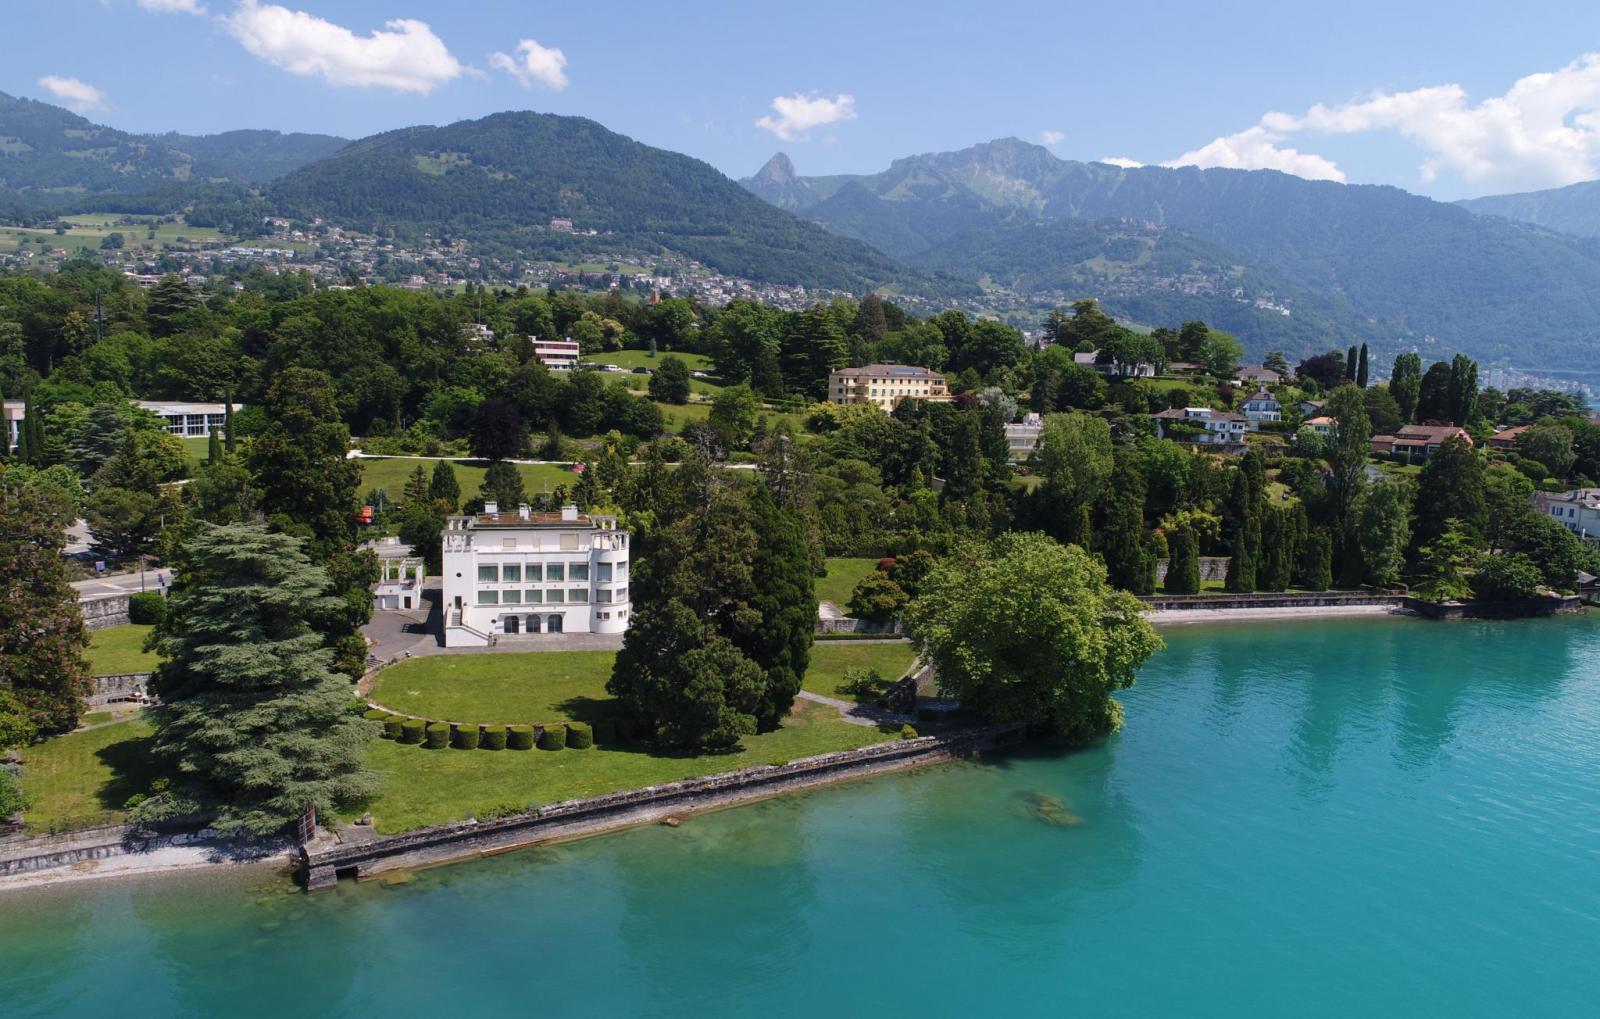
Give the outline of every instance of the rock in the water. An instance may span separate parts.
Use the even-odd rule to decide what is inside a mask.
[[[1061,798],[1041,793],[1029,793],[1024,796],[1024,801],[1030,811],[1039,821],[1053,826],[1068,827],[1080,825],[1083,820],[1080,816],[1073,814]]]

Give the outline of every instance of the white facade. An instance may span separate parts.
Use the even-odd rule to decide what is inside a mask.
[[[1570,531],[1587,540],[1600,542],[1600,489],[1590,488],[1557,493],[1535,492],[1533,498],[1536,510],[1555,519]]]
[[[25,405],[23,401],[17,400],[4,400],[3,405],[3,411],[0,411],[9,444],[7,450],[14,448],[19,444],[21,426],[24,416]]]
[[[1167,426],[1170,422],[1179,421],[1203,428],[1203,432],[1190,436],[1178,436],[1180,441],[1190,441],[1201,444],[1230,445],[1241,445],[1245,443],[1246,432],[1253,430],[1253,423],[1243,415],[1232,412],[1218,411],[1208,407],[1189,407],[1160,412],[1154,416],[1164,437],[1172,437]]]
[[[1004,426],[1008,447],[1008,457],[1010,461],[1019,463],[1028,459],[1034,450],[1042,433],[1043,424],[1042,415],[1030,412],[1021,423],[1009,423]]]
[[[424,559],[415,555],[412,546],[400,543],[397,538],[390,537],[374,542],[368,542],[365,547],[375,553],[379,559],[380,579],[373,585],[374,609],[384,611],[418,611],[426,608],[423,598],[423,588],[426,576]]]
[[[1246,418],[1256,425],[1263,421],[1278,422],[1282,420],[1282,405],[1270,392],[1263,388],[1251,394],[1243,406],[1243,412]]]
[[[220,433],[224,431],[227,409],[224,403],[212,403],[149,401],[135,401],[137,405],[154,413],[163,420],[170,434],[188,437],[205,437],[214,428]],[[236,412],[244,405],[236,403],[232,406]]]
[[[532,513],[525,504],[513,512],[501,512],[490,502],[482,514],[451,517],[443,536],[443,594],[445,646],[480,646],[525,635],[577,633],[620,634],[628,627],[629,614],[629,532],[617,529],[615,518],[583,515],[570,505],[558,513]]]
[[[540,340],[536,337],[530,337],[535,357],[550,370],[572,370],[578,365],[580,354],[580,345],[575,341],[566,340],[560,341]]]

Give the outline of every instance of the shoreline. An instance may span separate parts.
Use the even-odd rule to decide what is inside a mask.
[[[150,850],[85,861],[0,877],[0,894],[106,881],[129,880],[189,874],[277,869],[287,876],[292,873],[291,847],[282,843],[255,849],[230,849],[228,858],[219,858],[218,845],[166,845]]]
[[[1186,625],[1210,623],[1232,623],[1262,621],[1305,620],[1387,617],[1396,618],[1416,618],[1414,614],[1386,604],[1364,605],[1288,606],[1264,606],[1256,608],[1218,608],[1154,609],[1147,612],[1144,617],[1154,625]]]

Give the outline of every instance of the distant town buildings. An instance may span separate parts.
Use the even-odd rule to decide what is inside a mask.
[[[627,629],[630,607],[628,589],[629,531],[617,529],[615,517],[586,515],[570,504],[558,513],[537,513],[524,504],[506,513],[491,501],[480,514],[450,517],[443,537],[444,642],[446,646],[486,646],[506,637],[582,633],[618,634]]]
[[[946,386],[945,376],[924,367],[894,364],[873,364],[857,368],[846,368],[830,373],[828,392],[830,402],[843,405],[872,404],[891,411],[900,400],[944,402],[951,399]]]

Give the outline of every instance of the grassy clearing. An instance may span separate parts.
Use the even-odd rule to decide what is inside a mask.
[[[838,689],[847,671],[853,669],[874,670],[884,679],[892,681],[901,677],[912,665],[914,655],[909,642],[885,643],[846,642],[815,643],[811,650],[810,663],[802,682],[802,689],[829,697],[850,697]]]
[[[368,765],[382,777],[379,791],[363,809],[371,809],[378,832],[389,834],[508,808],[520,810],[531,804],[546,804],[761,765],[774,764],[823,753],[863,746],[893,738],[894,734],[841,721],[836,710],[825,705],[801,703],[778,731],[745,738],[742,752],[695,757],[655,755],[638,748],[592,748],[584,750],[544,751],[424,750],[417,746],[379,740],[368,752]]]
[[[609,651],[571,651],[430,656],[403,662],[381,672],[371,698],[401,712],[457,721],[516,724],[544,723],[567,719],[588,720],[604,715],[610,698],[605,689],[616,653]]]
[[[188,461],[191,474],[197,470],[206,460],[209,450],[209,437],[187,436],[181,438]]]
[[[878,560],[870,558],[831,558],[826,561],[827,576],[815,580],[815,591],[819,601],[829,601],[843,611],[860,581],[875,570]]]
[[[437,460],[399,457],[361,459],[363,474],[361,488],[362,494],[373,488],[384,490],[392,499],[399,500],[409,476],[420,463],[430,478]],[[530,495],[552,490],[563,485],[570,489],[579,478],[569,470],[558,465],[516,464],[517,470],[523,479],[525,491]],[[458,459],[451,462],[461,489],[463,500],[471,499],[479,494],[487,465],[485,461]]]
[[[685,362],[690,371],[712,371],[710,359],[703,354],[662,351],[653,359],[647,350],[623,350],[586,355],[580,359],[585,362],[599,364],[613,364],[626,369],[640,367],[655,368],[665,356],[675,357]]]
[[[143,642],[153,627],[148,625],[131,624],[91,632],[88,659],[93,675],[113,675],[153,671],[158,660],[156,655],[142,650]]]
[[[123,805],[131,795],[146,790],[153,776],[148,745],[152,727],[140,718],[92,730],[58,737],[24,750],[25,773],[22,786],[32,805],[25,814],[26,830],[32,834],[120,823],[126,814]]]

